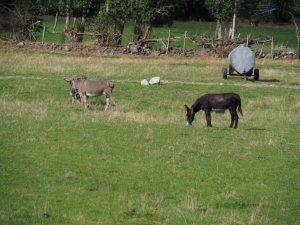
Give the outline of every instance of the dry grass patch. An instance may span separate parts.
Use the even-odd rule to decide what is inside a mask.
[[[5,49],[3,54],[1,54],[0,59],[3,62],[13,62],[11,61],[22,63],[35,62],[35,64],[56,63],[60,63],[63,61],[64,63],[89,64],[113,64],[111,65],[120,64],[127,64],[131,65],[138,64],[164,64],[162,65],[171,64],[199,64],[199,58],[171,57],[148,57],[130,56],[126,55],[122,56],[107,57],[103,56],[89,56],[67,55],[60,55],[63,57],[59,57],[60,54],[54,54],[33,52],[30,54],[26,51],[19,50],[17,55],[15,52],[8,49]],[[201,62],[205,64],[216,64],[215,59],[213,58],[201,58]],[[217,64],[219,64],[222,60],[218,60]]]
[[[119,112],[115,111],[117,112],[111,112],[108,117],[109,120],[112,121],[116,119],[121,119],[119,120],[130,122],[147,123],[159,123],[159,121],[158,119],[151,116],[146,113],[127,112]]]
[[[297,118],[297,113],[294,111],[298,108],[294,106],[297,104],[297,100],[295,100],[295,104],[289,104],[286,96],[268,96],[263,98],[251,100],[247,100],[245,104],[243,105],[244,119],[247,122],[255,120],[259,123],[259,122],[263,123],[264,121],[268,121],[268,122],[272,121],[276,123],[279,122],[291,122]]]
[[[271,105],[275,108],[277,108],[285,104],[285,98],[283,97],[275,96],[269,97],[271,96],[266,96],[268,97],[264,97],[259,99],[249,100],[247,100],[246,104],[243,105],[244,108],[245,106],[246,111],[251,111],[252,109],[268,107],[270,105]]]
[[[261,209],[263,205],[263,201],[260,201],[258,205],[256,207],[252,212],[248,222],[249,225],[262,224],[266,223],[266,221],[263,221],[265,220],[261,218]]]
[[[199,207],[199,205],[196,198],[188,195],[189,196],[185,196],[185,197],[182,204],[183,204],[183,209],[194,211],[196,211]]]
[[[134,111],[129,112],[115,111],[110,111],[108,115],[108,120],[111,121],[119,120],[129,122],[133,122],[145,124],[153,123],[158,124],[164,125],[174,123],[174,122],[178,123],[179,121],[175,116],[166,118],[162,116],[155,116],[145,112],[132,112]]]
[[[42,120],[47,117],[48,113],[48,106],[39,102],[27,102],[19,100],[15,100],[13,101],[6,99],[1,98],[3,99],[0,99],[0,111],[4,114],[12,116],[21,117],[25,116],[23,115],[28,115],[32,118],[33,118],[37,120]]]

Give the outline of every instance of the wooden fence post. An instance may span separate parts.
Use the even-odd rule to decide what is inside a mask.
[[[43,26],[42,39],[42,44],[44,44],[45,31],[45,27],[46,28],[44,23],[43,22]]]
[[[296,58],[299,59],[300,59],[300,30],[298,26],[297,22],[293,14],[294,13],[289,12],[289,13],[292,17],[293,22],[295,27],[296,33],[297,43]]]
[[[57,25],[58,13],[56,13],[54,25],[52,31],[55,32],[56,26]]]
[[[185,32],[184,38],[183,49],[183,55],[185,55],[186,42],[187,32],[186,30]]]
[[[170,40],[170,31],[169,29],[167,42],[166,51],[166,55],[168,55],[169,48]]]
[[[274,42],[273,37],[272,35],[271,42],[271,56],[273,60],[274,58]]]
[[[74,17],[73,20],[72,29],[75,29],[75,25],[76,23],[77,17]]]
[[[259,55],[259,59],[260,58],[263,52],[264,44],[266,43],[263,42]]]

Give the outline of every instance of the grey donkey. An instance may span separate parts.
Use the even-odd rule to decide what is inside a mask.
[[[92,80],[86,79],[83,77],[76,77],[76,76],[70,79],[65,78],[64,80],[68,82],[70,86],[72,95],[76,95],[78,94],[80,98],[80,100],[84,107],[84,109],[88,109],[88,101],[87,101],[89,96],[99,96],[103,94],[106,96],[106,102],[105,111],[106,111],[110,103],[114,106],[116,106],[115,97],[114,99],[113,93],[114,85],[113,81],[107,80]],[[78,75],[81,76],[83,75]]]

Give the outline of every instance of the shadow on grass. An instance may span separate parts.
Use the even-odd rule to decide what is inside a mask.
[[[262,80],[257,81],[259,82],[280,82],[280,80],[276,79],[264,79]]]
[[[272,83],[276,83],[281,81],[277,79],[262,79],[258,80],[250,79],[248,77],[247,81],[254,82],[261,82]]]
[[[248,208],[257,207],[257,204],[251,203],[240,202],[233,200],[225,200],[221,202],[220,202],[215,205],[219,208],[223,207],[221,208],[236,209],[243,209]]]
[[[246,128],[246,130],[260,131],[266,131],[266,129],[264,128],[254,127],[250,127],[252,128]]]
[[[276,79],[263,79],[255,80],[252,78],[247,77],[247,79],[245,80],[244,77],[242,76],[235,76],[235,80],[236,79],[244,80],[249,82],[260,82],[275,83],[280,82],[280,80]],[[233,75],[232,77],[234,77]]]
[[[104,110],[106,103],[107,102],[105,102],[100,99],[94,98],[96,99],[90,100],[88,101],[89,107],[88,106],[89,110]]]

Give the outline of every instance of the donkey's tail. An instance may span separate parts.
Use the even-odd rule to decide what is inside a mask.
[[[238,106],[238,110],[243,117],[243,115],[241,103],[241,99]]]

